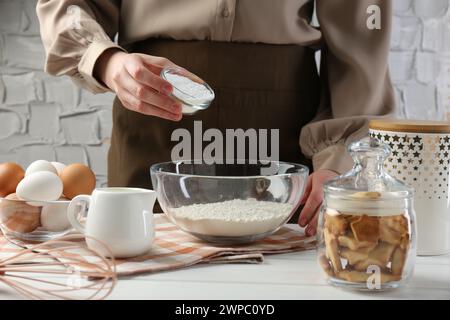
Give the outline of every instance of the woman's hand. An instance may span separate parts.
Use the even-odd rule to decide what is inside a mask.
[[[166,58],[134,53],[129,54],[116,49],[112,49],[105,51],[99,58],[95,67],[94,73],[97,78],[105,83],[109,88],[115,92],[122,103],[126,108],[143,114],[154,116],[174,121],[179,121],[182,116],[180,103],[169,97],[173,89],[170,83],[160,77],[160,73],[163,68],[167,66],[179,67]]]
[[[305,230],[306,235],[311,236],[316,234],[318,214],[323,200],[323,184],[339,175],[335,172],[330,170],[318,170],[309,175],[304,195],[303,196],[301,202],[304,206],[300,214],[299,219],[299,225],[303,227],[307,226]]]

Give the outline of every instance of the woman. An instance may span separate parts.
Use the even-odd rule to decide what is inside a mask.
[[[117,95],[113,108],[113,130],[108,162],[108,185],[149,187],[148,169],[150,164],[170,160],[170,151],[174,144],[169,137],[177,127],[192,130],[193,120],[201,120],[204,128],[280,129],[280,160],[307,163],[311,158],[314,171],[309,178],[299,222],[311,236],[316,231],[317,211],[322,201],[322,187],[325,182],[348,169],[353,164],[346,151],[346,144],[366,134],[366,125],[368,116],[379,116],[391,114],[394,107],[393,94],[387,63],[390,30],[391,2],[384,0],[317,0],[316,7],[320,29],[310,26],[315,2],[307,0],[173,0],[169,1],[155,0],[39,0],[37,7],[43,41],[46,49],[46,72],[55,75],[69,75],[79,85],[95,93],[114,91]],[[216,91],[216,99],[210,108],[193,116],[182,116],[180,104],[169,97],[172,86],[158,76],[166,65],[178,65],[205,79]],[[381,10],[381,29],[370,30],[366,24],[369,5],[377,5]],[[320,77],[315,64],[314,52],[318,48],[322,49]],[[118,44],[111,41],[118,31]]]

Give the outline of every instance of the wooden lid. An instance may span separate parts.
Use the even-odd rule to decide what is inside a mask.
[[[369,121],[369,128],[375,130],[379,130],[399,132],[429,133],[450,133],[450,121],[436,121],[414,120],[387,119],[374,119]]]

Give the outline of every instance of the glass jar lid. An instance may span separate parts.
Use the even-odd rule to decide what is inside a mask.
[[[328,207],[353,213],[362,211],[366,214],[385,215],[401,214],[405,209],[408,203],[404,200],[413,197],[414,190],[388,174],[384,169],[384,162],[391,152],[390,148],[375,138],[367,137],[350,144],[348,150],[354,161],[354,166],[350,171],[326,183],[324,187],[326,201]]]

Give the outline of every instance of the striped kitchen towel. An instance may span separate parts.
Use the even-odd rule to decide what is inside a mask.
[[[203,263],[262,263],[264,254],[274,254],[311,249],[315,247],[315,238],[305,236],[302,232],[294,230],[286,226],[283,227],[275,233],[259,241],[250,244],[227,246],[223,246],[205,242],[194,237],[184,232],[168,220],[166,216],[158,213],[155,217],[155,227],[156,231],[155,240],[152,248],[147,254],[132,258],[115,260],[117,275],[122,276],[158,272],[179,269]],[[14,243],[19,246],[28,247],[32,244],[13,239]],[[82,257],[91,262],[97,257],[89,256]],[[61,255],[58,259],[64,259]]]

